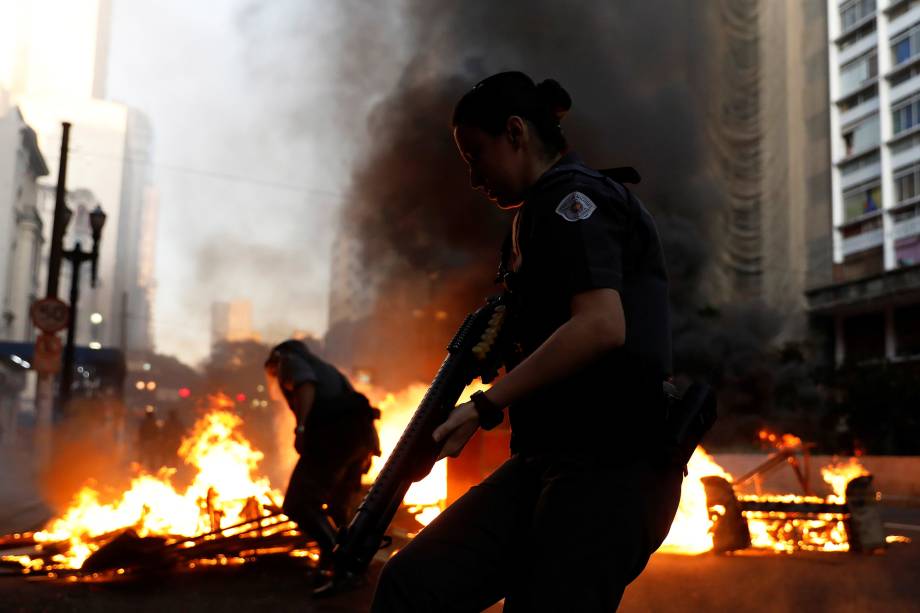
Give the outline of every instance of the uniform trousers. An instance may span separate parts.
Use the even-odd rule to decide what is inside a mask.
[[[292,472],[282,507],[285,514],[296,522],[303,531],[316,540],[323,551],[330,551],[334,545],[335,529],[346,522],[361,490],[361,476],[369,470],[372,454],[379,453],[377,437],[372,418],[367,414],[344,415],[328,423],[308,424],[301,455]],[[331,526],[329,518],[336,524]]]
[[[546,611],[615,612],[626,586],[637,577],[667,534],[679,503],[683,467],[643,460],[612,462],[577,454],[516,455],[449,507],[385,565],[380,576],[371,611],[375,613],[446,612],[479,612],[505,598],[504,611],[513,613]]]

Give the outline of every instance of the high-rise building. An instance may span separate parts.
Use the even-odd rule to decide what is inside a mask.
[[[248,300],[236,300],[229,302],[216,302],[211,305],[211,343],[212,347],[221,342],[234,342],[252,340],[258,340],[253,331],[252,318],[252,303]]]
[[[808,334],[805,289],[829,281],[830,158],[828,151],[827,49],[825,44],[826,14],[823,3],[794,0],[720,0],[708,6],[720,34],[710,42],[711,72],[707,82],[712,157],[727,203],[719,234],[721,238],[708,292],[718,302],[760,302],[781,316],[780,340],[801,338]]]
[[[91,340],[139,354],[152,349],[151,310],[154,287],[149,249],[155,232],[155,215],[146,210],[157,201],[150,174],[152,131],[143,114],[127,106],[104,99],[109,40],[110,0],[35,0],[28,2],[0,0],[0,12],[5,18],[0,24],[0,88],[6,88],[28,124],[33,127],[50,170],[39,205],[47,237],[50,232],[53,209],[53,187],[57,177],[62,121],[72,122],[68,163],[67,186],[72,193],[87,188],[109,216],[102,237],[97,288],[81,290],[80,318],[88,320],[77,322],[77,344],[86,344]],[[62,268],[62,284],[67,280],[67,265]],[[87,322],[92,315],[99,322],[90,327]]]
[[[832,170],[832,280],[808,292],[811,312],[830,329],[836,363],[877,359],[902,360],[920,356],[920,153],[920,0],[828,0],[827,44],[830,81],[830,119]]]

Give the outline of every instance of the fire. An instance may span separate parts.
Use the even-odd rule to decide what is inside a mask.
[[[4,556],[5,561],[15,558],[25,569],[47,570],[50,564],[59,569],[79,569],[90,556],[114,536],[126,529],[132,529],[139,537],[162,536],[173,542],[206,534],[216,529],[230,527],[251,518],[251,507],[277,507],[283,496],[257,469],[264,456],[240,432],[241,418],[232,412],[234,404],[229,398],[218,396],[210,399],[211,410],[198,420],[189,436],[183,439],[179,452],[181,459],[196,471],[190,485],[181,490],[171,483],[175,470],[163,468],[155,474],[141,471],[123,492],[110,501],[95,486],[87,485],[78,492],[67,510],[34,536],[35,542],[52,550],[62,551],[50,557]],[[383,456],[375,459],[366,480],[372,482],[389,456],[426,391],[425,385],[415,384],[398,393],[369,393],[383,414],[378,426]],[[429,476],[411,487],[404,501],[419,522],[425,526],[444,509],[447,492],[447,472],[445,460],[436,464]],[[464,393],[461,400],[466,401],[472,393],[487,386],[473,384]],[[306,550],[295,550],[291,555],[303,555]],[[274,521],[283,522],[286,518],[280,515]]]
[[[416,383],[395,394],[367,386],[361,389],[381,411],[381,417],[378,426],[382,455],[373,459],[371,469],[365,477],[365,483],[372,483],[390,456],[405,428],[428,389],[424,384]],[[417,521],[423,525],[427,525],[443,510],[447,496],[447,464],[445,459],[436,463],[428,476],[410,487],[404,499],[404,504],[409,506]],[[477,390],[487,390],[488,386],[476,381],[465,389],[459,402],[466,402]]]
[[[848,462],[841,462],[837,461],[821,469],[822,477],[828,485],[830,485],[834,493],[834,497],[841,503],[845,500],[845,493],[847,484],[852,480],[858,477],[868,475],[868,471],[863,467],[855,457],[851,457]]]
[[[780,435],[776,434],[764,429],[758,432],[758,438],[762,443],[769,444],[781,450],[794,448],[802,446],[802,440],[797,436],[787,433]]]
[[[705,491],[700,479],[709,476],[720,476],[731,482],[731,476],[708,455],[702,447],[697,447],[687,466],[688,473],[682,483],[680,504],[668,535],[660,549],[662,552],[692,555],[709,551],[713,545],[711,530],[713,522],[708,509]]]
[[[822,513],[815,516],[805,517],[780,512],[746,511],[742,513],[747,522],[752,547],[787,553],[797,550],[828,551],[848,551],[849,546],[844,513]],[[702,448],[698,447],[688,465],[688,476],[683,480],[680,504],[670,531],[660,551],[670,553],[693,555],[711,550],[713,545],[711,532],[714,522],[726,509],[708,507],[705,490],[700,479],[707,476],[719,476],[731,482],[733,477],[714,461]],[[854,478],[869,474],[855,457],[845,462],[837,461],[821,469],[822,477],[834,493],[826,497],[793,495],[738,495],[740,501],[789,503],[844,504],[846,486]],[[758,438],[780,450],[804,447],[801,439],[789,434],[777,435],[762,430]]]
[[[139,536],[160,535],[191,537],[217,528],[210,523],[216,518],[221,525],[227,526],[242,522],[244,507],[251,498],[264,505],[273,505],[282,498],[280,492],[272,488],[267,478],[253,475],[263,457],[238,431],[241,421],[238,416],[223,409],[215,409],[205,415],[195,424],[192,434],[183,440],[179,453],[185,463],[197,468],[197,474],[184,492],[179,492],[171,482],[172,470],[163,469],[156,475],[143,473],[134,479],[128,489],[112,502],[101,502],[101,493],[89,485],[81,489],[65,513],[34,536],[39,543],[69,542],[69,550],[53,557],[54,562],[66,568],[80,568],[88,557],[98,549],[99,537],[132,527]]]

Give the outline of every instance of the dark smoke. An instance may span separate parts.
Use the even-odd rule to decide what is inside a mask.
[[[443,347],[461,318],[491,292],[499,245],[511,219],[469,189],[465,166],[456,154],[448,127],[455,101],[478,80],[500,70],[522,70],[536,79],[557,78],[571,93],[575,105],[564,123],[571,144],[594,167],[633,165],[644,178],[634,190],[656,217],[670,268],[676,369],[679,375],[709,380],[719,386],[723,403],[749,415],[764,414],[771,399],[778,357],[768,349],[780,329],[775,315],[760,305],[730,305],[712,289],[727,193],[713,136],[718,131],[721,71],[725,70],[724,16],[718,3],[624,0],[613,2],[457,2],[409,0],[390,7],[405,17],[401,43],[408,51],[402,71],[385,92],[364,90],[379,101],[368,112],[367,133],[354,136],[367,144],[355,164],[352,187],[342,210],[343,231],[356,236],[363,247],[363,266],[380,284],[374,312],[364,320],[339,324],[327,332],[328,353],[345,365],[369,369],[383,385],[392,387],[430,378],[443,355]],[[341,32],[342,80],[357,79],[357,89],[391,66],[391,56],[366,52],[379,46],[381,29],[361,16],[364,4],[351,1],[349,13],[360,17]],[[344,113],[360,111],[366,99],[345,98]],[[740,53],[757,53],[755,38]],[[798,378],[786,376],[787,388]]]
[[[387,262],[376,312],[363,326],[379,346],[359,348],[358,362],[377,363],[385,355],[405,355],[406,368],[386,374],[400,382],[429,377],[441,355],[443,343],[431,343],[432,338],[445,338],[467,310],[476,306],[490,291],[500,243],[510,220],[469,188],[466,170],[455,151],[448,124],[453,104],[476,80],[500,70],[521,69],[537,79],[555,77],[571,92],[575,106],[564,124],[573,146],[594,166],[634,165],[645,178],[636,191],[657,217],[671,266],[674,302],[677,310],[695,310],[708,253],[702,247],[722,204],[708,165],[705,142],[707,101],[695,92],[705,91],[707,23],[704,10],[661,3],[654,7],[642,2],[599,3],[435,3],[409,2],[409,37],[416,52],[391,92],[373,109],[368,124],[370,146],[355,170],[352,192],[342,215],[363,243],[366,266]],[[417,308],[450,313],[443,326],[409,314]],[[406,338],[406,329],[426,328],[418,343]],[[341,330],[331,330],[331,346]],[[414,289],[406,302],[407,284]]]

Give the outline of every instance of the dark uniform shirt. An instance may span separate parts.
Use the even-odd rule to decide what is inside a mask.
[[[624,309],[626,329],[625,343],[566,379],[544,387],[511,406],[512,451],[530,453],[566,450],[613,456],[631,454],[651,443],[662,418],[661,382],[671,371],[671,344],[668,301],[668,281],[661,245],[654,221],[641,202],[622,185],[583,164],[575,153],[568,153],[530,188],[517,214],[502,264],[505,282],[511,297],[511,335],[519,350],[511,366],[530,354],[571,317],[570,299],[578,293],[601,288],[617,289]]]
[[[297,402],[295,393],[296,389],[307,382],[315,385],[315,396],[314,405],[311,410],[309,420],[313,422],[329,419],[336,410],[343,405],[339,401],[354,391],[350,383],[344,375],[333,366],[305,349],[301,351],[282,351],[278,372],[279,384],[290,408],[296,413]]]

